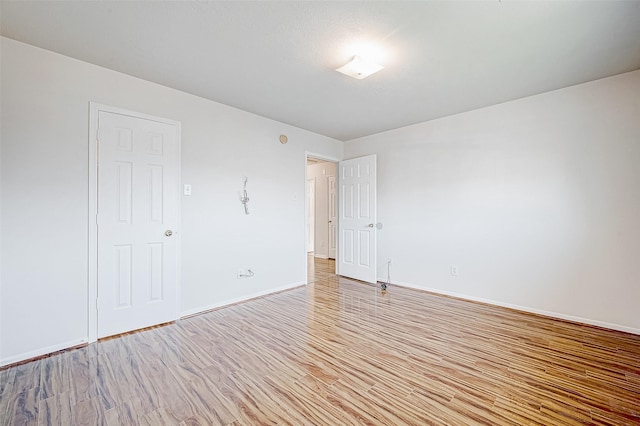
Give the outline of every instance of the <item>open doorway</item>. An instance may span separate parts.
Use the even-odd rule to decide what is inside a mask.
[[[320,157],[307,153],[305,158],[307,189],[313,185],[313,204],[313,219],[308,219],[307,226],[308,235],[306,242],[313,238],[313,245],[307,243],[307,278],[309,278],[309,268],[319,261],[324,261],[338,275],[374,284],[377,280],[377,233],[383,224],[377,221],[377,158],[375,154],[339,161]],[[308,200],[306,206],[312,205],[312,200]]]
[[[306,160],[306,245],[308,265],[318,261],[328,260],[332,261],[336,259],[337,253],[337,162],[316,157],[308,154]]]
[[[325,259],[335,259],[337,248],[337,228],[336,215],[337,211],[336,204],[337,198],[336,173],[337,167],[335,162],[328,161],[307,156],[307,189],[306,193],[307,199],[307,252],[315,257]]]

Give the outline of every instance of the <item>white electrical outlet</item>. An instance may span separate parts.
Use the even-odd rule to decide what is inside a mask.
[[[251,268],[247,267],[248,268],[242,268],[238,269],[237,278],[238,279],[244,279],[253,277],[255,275]]]
[[[452,276],[458,276],[458,267],[454,265],[452,265],[450,271],[450,272]]]

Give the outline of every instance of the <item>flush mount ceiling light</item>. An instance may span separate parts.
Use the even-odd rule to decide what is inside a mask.
[[[384,67],[378,64],[368,61],[357,55],[355,55],[350,62],[341,67],[335,70],[339,72],[357,79],[363,79],[367,77],[384,68]]]

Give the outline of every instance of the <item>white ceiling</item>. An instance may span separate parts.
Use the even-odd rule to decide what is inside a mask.
[[[4,36],[200,96],[337,139],[346,140],[629,71],[640,69],[640,1],[558,1],[382,2],[240,1],[224,2],[202,1],[165,2],[155,1],[1,1],[1,32]],[[386,51],[383,70],[364,80],[355,80],[334,71],[354,54],[348,47],[359,41],[375,42]]]

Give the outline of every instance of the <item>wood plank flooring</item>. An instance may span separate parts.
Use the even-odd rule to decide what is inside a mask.
[[[272,424],[295,425],[479,425],[640,425],[640,336],[588,327],[393,286],[383,295],[378,288],[333,275],[334,262],[316,259],[309,268],[311,285],[191,317],[167,326],[134,333],[0,371],[0,425],[251,425]]]

